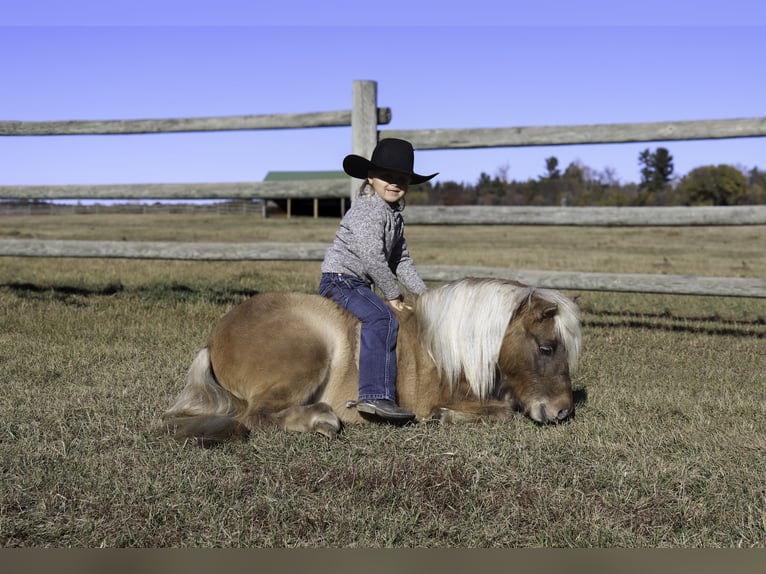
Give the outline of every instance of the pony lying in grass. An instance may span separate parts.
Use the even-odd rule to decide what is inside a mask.
[[[559,422],[572,415],[574,407],[570,374],[577,362],[581,340],[578,310],[574,302],[556,291],[533,288],[506,280],[469,278],[451,282],[423,293],[411,309],[398,314],[400,324],[397,348],[399,404],[415,413],[418,420],[467,421],[482,418],[505,419],[520,411],[539,423]],[[206,347],[199,352],[189,369],[186,386],[164,415],[164,426],[179,439],[194,438],[210,443],[247,435],[251,429],[273,424],[289,431],[315,431],[331,437],[340,431],[342,424],[366,422],[355,408],[348,408],[357,397],[359,324],[355,317],[329,299],[309,294],[277,292],[258,294],[233,309],[214,326]]]

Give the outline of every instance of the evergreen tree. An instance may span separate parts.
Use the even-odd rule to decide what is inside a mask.
[[[670,181],[673,173],[673,159],[668,150],[663,147],[659,147],[652,153],[648,148],[641,152],[639,156],[639,163],[643,166],[641,170],[641,182],[639,188],[643,191],[650,193],[655,193],[663,191]]]
[[[553,180],[561,178],[561,173],[558,167],[559,160],[554,156],[545,159],[546,167],[546,174],[543,179]]]

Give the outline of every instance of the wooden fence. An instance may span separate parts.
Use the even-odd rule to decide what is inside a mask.
[[[416,149],[439,149],[530,146],[729,138],[766,136],[766,118],[625,124],[470,129],[378,130],[378,126],[390,123],[391,109],[377,107],[377,83],[369,81],[354,81],[351,111],[207,118],[106,121],[22,122],[0,121],[0,136],[123,134],[305,128],[351,126],[352,139],[351,152],[369,157],[379,138],[396,136],[411,141]],[[766,206],[709,207],[610,207],[410,206],[407,210],[407,224],[647,226],[716,225],[766,225]],[[347,178],[333,180],[188,184],[142,184],[69,186],[0,186],[0,199],[238,199],[354,198],[360,181]],[[327,245],[311,243],[202,243],[0,240],[0,256],[37,257],[88,257],[213,260],[321,260]],[[470,275],[509,278],[544,287],[560,289],[753,297],[766,297],[766,278],[722,278],[658,275],[562,272],[451,266],[419,266],[424,279],[442,281]]]

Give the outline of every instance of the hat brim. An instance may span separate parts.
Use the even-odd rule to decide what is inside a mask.
[[[343,159],[343,168],[345,172],[352,177],[359,179],[364,179],[368,177],[369,171],[373,169],[384,170],[390,170],[390,168],[373,164],[370,160],[354,154],[350,154]],[[405,173],[410,176],[410,185],[416,185],[428,181],[438,175],[438,172],[430,175],[423,175],[412,172],[402,172],[399,170],[391,170],[401,173]]]

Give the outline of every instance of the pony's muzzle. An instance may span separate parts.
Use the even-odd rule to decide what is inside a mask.
[[[563,408],[558,411],[556,415],[556,422],[562,422],[568,418],[572,412],[573,409],[567,408]]]
[[[541,424],[557,424],[562,423],[569,419],[574,414],[574,408],[569,406],[564,407],[552,412],[549,412],[545,404],[540,404],[537,409],[530,412],[530,417],[537,422]]]

